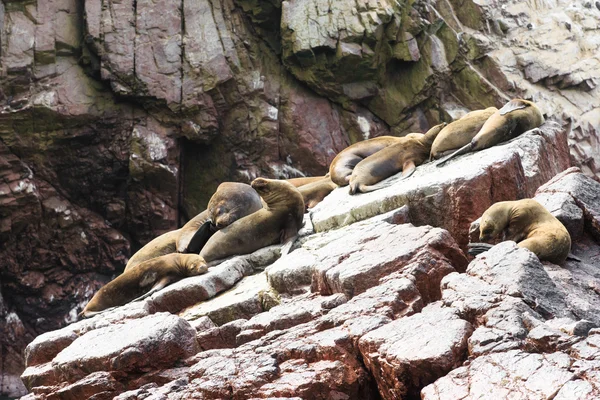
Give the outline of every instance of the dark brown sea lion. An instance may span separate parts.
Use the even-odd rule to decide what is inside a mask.
[[[123,305],[141,296],[145,296],[161,289],[173,281],[186,277],[202,274],[207,271],[207,265],[203,258],[195,254],[186,254],[172,253],[145,261],[131,268],[101,288],[86,305],[80,316],[88,317],[110,308]]]
[[[361,161],[355,166],[350,178],[350,194],[370,192],[381,188],[375,184],[401,171],[403,177],[407,178],[413,173],[416,167],[426,161],[429,157],[431,146],[438,133],[446,126],[446,122],[433,127],[426,134],[412,133],[400,138],[397,138],[397,142],[375,153]]]
[[[571,243],[570,235],[564,225],[539,203],[532,199],[523,199],[516,201],[507,201],[495,203],[485,211],[481,218],[480,225],[480,240],[485,243],[498,238],[515,241],[519,247],[526,248],[536,254],[541,261],[549,261],[555,264],[562,264],[569,254]],[[471,247],[470,254],[479,254],[477,244]],[[486,251],[488,246],[481,246],[480,250]]]
[[[181,253],[194,252],[193,248],[198,246],[194,245],[188,250],[190,243],[200,228],[208,221],[210,221],[208,210],[204,210],[204,211],[197,215],[189,221],[180,229],[180,233],[176,240],[176,250]],[[199,250],[195,252],[196,254]]]
[[[544,122],[544,118],[541,112],[533,102],[521,99],[513,99],[492,115],[483,125],[480,130],[469,143],[450,155],[443,158],[435,165],[439,167],[451,159],[463,154],[473,151],[477,151],[491,147],[502,142],[508,141],[529,130],[538,127]]]
[[[278,243],[285,243],[296,236],[298,231],[302,226],[305,207],[301,193],[291,184],[285,181],[258,178],[253,181],[251,185],[260,195],[266,204],[263,208],[251,214],[236,221],[227,227],[215,233],[201,250],[200,255],[208,262],[235,255],[251,253],[261,248]]]
[[[381,136],[356,143],[339,152],[332,162],[329,170],[332,181],[339,186],[345,186],[349,184],[350,177],[355,166],[364,159],[381,150],[397,142],[399,138],[391,136]]]
[[[305,185],[315,182],[316,182],[324,178],[324,176],[319,176],[315,177],[303,177],[286,179],[287,182],[291,183],[294,187],[298,188]]]
[[[306,209],[313,208],[319,203],[334,189],[339,186],[333,182],[329,176],[324,176],[320,180],[298,187],[298,189],[302,195]]]
[[[470,142],[480,130],[483,125],[491,115],[498,111],[496,107],[490,107],[483,110],[479,110],[473,111],[465,115],[461,118],[449,124],[441,130],[434,141],[431,148],[431,159],[438,159],[450,151],[454,151],[464,146]]]
[[[185,252],[198,253],[215,231],[226,227],[237,220],[253,213],[262,208],[262,202],[258,193],[249,184],[234,182],[223,182],[219,186],[209,201],[206,211],[200,214],[190,221],[182,228],[177,245],[178,252]]]

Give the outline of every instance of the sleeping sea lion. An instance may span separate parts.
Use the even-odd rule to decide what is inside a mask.
[[[435,139],[431,147],[431,160],[441,158],[446,152],[454,151],[469,143],[478,132],[489,117],[498,110],[494,107],[490,107],[483,110],[479,110],[473,111],[465,115],[461,118],[449,124],[441,130]]]
[[[262,202],[258,193],[249,184],[234,182],[224,182],[220,184],[208,203],[207,210],[197,216],[186,224],[182,229],[177,244],[177,251],[182,252],[199,253],[202,248],[211,236],[218,230],[226,227],[235,221],[241,218],[251,214],[263,207]]]
[[[414,133],[409,134],[404,137],[398,138],[396,143],[389,146],[364,159],[355,166],[350,177],[350,194],[370,192],[379,189],[375,184],[401,171],[404,178],[408,178],[414,171],[416,167],[428,159],[433,141],[439,133],[446,126],[446,122],[432,127],[426,134]]]
[[[306,209],[313,208],[319,203],[334,189],[339,186],[332,181],[330,176],[324,176],[320,180],[307,184],[298,187],[299,192],[302,194],[304,202]]]
[[[170,231],[159,236],[149,242],[134,254],[128,261],[125,268],[126,271],[143,262],[157,257],[176,252],[176,244],[177,240],[180,236],[182,229]]]
[[[495,203],[485,211],[481,218],[480,225],[480,241],[488,242],[504,235],[504,240],[512,240],[517,242],[517,246],[526,248],[536,254],[541,261],[549,261],[555,264],[562,264],[569,254],[571,243],[570,235],[564,225],[539,203],[532,199],[524,199],[516,201],[507,201]],[[478,246],[472,243],[470,253],[477,254],[486,250],[489,246]]]
[[[200,254],[207,262],[235,255],[251,253],[261,248],[278,243],[285,243],[296,236],[298,231],[302,226],[305,207],[302,195],[293,185],[285,181],[258,178],[253,181],[251,185],[260,195],[266,204],[263,208],[251,214],[236,221],[227,227],[216,232],[201,250]]]
[[[332,181],[339,186],[344,186],[348,185],[350,177],[355,166],[360,162],[371,155],[397,142],[399,138],[391,136],[381,136],[356,143],[339,152],[332,162],[329,170]]]
[[[88,303],[79,316],[88,317],[110,308],[123,305],[143,295],[144,297],[161,289],[173,281],[186,277],[198,275],[207,272],[207,265],[203,258],[195,254],[185,254],[173,253],[154,258],[143,262],[127,270],[99,290]]]
[[[541,112],[533,102],[521,99],[513,99],[496,112],[489,117],[475,136],[469,143],[450,155],[440,160],[436,165],[440,167],[452,158],[473,151],[477,151],[491,147],[499,143],[510,140],[527,131],[538,127],[544,122],[544,118]]]
[[[324,178],[324,176],[319,176],[315,177],[303,177],[286,179],[287,182],[291,183],[294,187],[298,188],[305,185],[315,182],[316,182]]]

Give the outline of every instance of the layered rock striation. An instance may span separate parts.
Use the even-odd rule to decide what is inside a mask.
[[[18,395],[26,391],[16,378],[25,368],[22,350],[35,336],[74,321],[76,313],[95,290],[119,273],[132,252],[159,234],[173,229],[202,210],[218,183],[229,180],[248,182],[259,175],[278,178],[323,174],[336,153],[355,141],[384,134],[401,135],[459,117],[468,110],[502,104],[511,97],[534,99],[545,114],[567,132],[570,161],[588,176],[598,176],[599,151],[598,22],[600,10],[594,1],[525,3],[510,0],[488,3],[452,0],[431,2],[379,1],[221,0],[201,1],[127,0],[6,0],[0,4],[0,287],[0,393]],[[400,197],[413,198],[410,216],[415,225],[429,224],[447,229],[463,249],[466,242],[463,230],[491,201],[528,196],[541,184],[565,166],[566,146],[563,141],[555,159],[539,158],[539,171],[520,172],[515,158],[509,184],[499,173],[479,181],[477,188],[488,187],[485,202],[473,206],[458,181],[436,182],[445,189],[443,209],[458,210],[456,221],[427,205],[432,195],[414,188],[387,197],[377,213],[377,200],[344,200],[345,213],[322,209],[314,214],[315,229],[320,232],[397,208]],[[540,140],[551,138],[553,128],[541,130]]]
[[[600,184],[569,165],[567,133],[554,123],[548,123],[508,143],[457,159],[440,168],[424,164],[406,182],[392,176],[387,189],[350,197],[347,188],[339,188],[305,216],[305,226],[291,252],[281,256],[277,245],[249,255],[234,257],[214,267],[207,274],[181,280],[146,299],[39,336],[26,349],[27,368],[21,378],[31,392],[24,399],[71,398],[163,399],[206,398],[407,399],[421,397],[425,399],[486,398],[491,392],[503,398],[517,397],[527,399],[562,398],[592,399],[598,397],[600,319],[598,310]],[[579,261],[569,260],[561,266],[540,262],[532,252],[505,241],[470,261],[463,251],[469,236],[469,226],[492,202],[534,196],[566,225],[573,239],[572,253]],[[468,206],[447,202],[463,190]]]

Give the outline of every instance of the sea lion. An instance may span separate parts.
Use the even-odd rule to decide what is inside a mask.
[[[533,102],[521,99],[513,99],[507,103],[499,110],[490,116],[470,142],[455,152],[442,159],[435,165],[439,167],[451,159],[469,152],[482,150],[512,139],[529,130],[540,126],[544,121],[544,117],[539,109]]]
[[[207,272],[207,264],[203,258],[195,254],[186,254],[172,253],[145,261],[125,271],[116,278],[101,288],[92,298],[85,307],[79,316],[89,317],[110,308],[123,305],[141,296],[145,297],[163,288],[170,283],[182,278],[201,274]]]
[[[159,236],[149,242],[135,253],[128,261],[125,267],[125,271],[126,271],[143,262],[157,257],[176,252],[176,244],[181,233],[181,229],[170,231]]]
[[[465,115],[461,118],[449,124],[441,130],[435,139],[431,147],[431,160],[441,158],[446,152],[454,151],[469,143],[480,130],[483,125],[491,115],[498,111],[496,107],[490,107],[483,110],[479,110],[473,111]]]
[[[306,209],[313,208],[319,203],[334,189],[339,186],[332,181],[330,176],[324,176],[320,180],[298,187],[299,192],[302,194],[304,202]]]
[[[204,210],[186,223],[180,230],[180,233],[176,240],[176,248],[177,252],[184,253],[197,253],[200,251],[193,251],[200,245],[196,243],[191,245],[190,247],[190,243],[195,236],[199,229],[208,221],[210,221],[208,210]]]
[[[346,148],[336,155],[330,166],[329,172],[332,180],[339,186],[345,186],[349,184],[350,177],[355,166],[364,159],[381,150],[397,142],[399,138],[391,136],[381,136],[356,143]]]
[[[446,122],[433,127],[424,134],[416,133],[412,133],[401,138],[397,138],[397,143],[391,145],[381,150],[359,162],[354,168],[350,177],[350,194],[370,192],[382,187],[375,184],[401,171],[404,178],[408,178],[414,171],[416,167],[428,159],[433,141],[439,133],[446,126]]]
[[[504,235],[503,239],[517,241],[517,246],[526,248],[536,254],[541,261],[549,261],[555,264],[562,264],[570,253],[571,239],[569,233],[562,223],[538,202],[532,199],[521,199],[523,200],[498,202],[494,204],[483,213],[480,223],[480,241],[488,242]],[[478,246],[474,243],[470,248],[470,254],[477,254],[486,250],[488,246]]]
[[[302,195],[293,185],[286,181],[258,178],[253,181],[251,185],[260,195],[266,204],[263,208],[251,214],[236,221],[227,227],[216,232],[201,250],[200,255],[208,262],[240,254],[248,254],[263,247],[279,243],[285,243],[295,237],[302,226],[305,207]]]
[[[224,182],[219,185],[209,202],[206,210],[191,220],[182,228],[177,245],[177,251],[184,252],[199,253],[202,248],[211,236],[218,230],[226,227],[235,221],[241,218],[251,214],[262,208],[263,204],[259,195],[250,185],[244,183],[232,182]]]
[[[286,179],[287,182],[291,183],[294,187],[298,188],[305,185],[315,182],[316,182],[324,178],[326,176],[319,176],[315,177],[303,177]]]

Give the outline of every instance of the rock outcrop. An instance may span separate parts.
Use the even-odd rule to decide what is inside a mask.
[[[219,183],[228,180],[248,182],[259,175],[280,178],[323,174],[336,153],[352,142],[384,134],[404,135],[460,116],[468,110],[502,104],[511,97],[534,99],[548,118],[567,131],[571,162],[589,176],[598,177],[600,164],[599,9],[594,1],[521,2],[510,0],[483,2],[448,0],[413,2],[384,0],[355,2],[232,0],[174,2],[162,0],[6,0],[0,3],[0,306],[0,394],[20,395],[26,391],[16,378],[24,369],[23,349],[36,335],[68,325],[94,291],[121,271],[132,252],[162,232],[174,229],[202,209]],[[467,240],[463,230],[490,202],[532,195],[537,187],[566,167],[566,143],[556,152],[545,146],[553,158],[501,160],[486,178],[470,176],[471,190],[484,190],[481,203],[473,204],[468,188],[452,178],[434,184],[443,186],[445,202],[415,187],[393,194],[344,200],[340,210],[322,208],[312,216],[319,233],[409,204],[410,221],[416,225],[428,224],[446,229],[463,249]],[[563,203],[571,221],[596,232],[585,199]],[[254,311],[269,309],[271,295],[253,297],[263,289],[248,288],[250,312],[236,311],[239,317],[247,320]],[[548,146],[559,127],[551,125],[535,139]],[[228,343],[240,323],[217,335]],[[93,376],[119,387],[112,377],[99,373]],[[96,384],[89,380],[76,388],[83,393]],[[329,198],[346,199],[340,190]],[[519,154],[534,154],[525,146]],[[568,194],[552,194],[553,201]],[[528,162],[539,167],[528,171]]]
[[[600,184],[574,168],[568,168],[567,133],[551,122],[508,143],[454,161],[440,169],[426,164],[405,182],[393,176],[387,189],[350,197],[347,187],[337,189],[305,217],[306,225],[291,251],[281,257],[277,246],[229,259],[202,276],[186,278],[141,301],[39,336],[26,349],[27,368],[22,377],[31,393],[24,399],[77,398],[157,399],[162,398],[220,398],[401,399],[421,397],[425,399],[479,398],[489,393],[503,397],[592,399],[598,396],[598,361],[600,271],[597,264],[600,248],[597,237]],[[569,260],[562,266],[540,262],[532,252],[505,241],[470,262],[461,248],[469,238],[469,226],[491,202],[533,195],[561,220],[568,221],[573,238],[572,252],[580,261]],[[462,190],[472,199],[467,208],[447,201]],[[440,229],[452,217],[459,221]],[[337,221],[328,226],[317,221]]]

